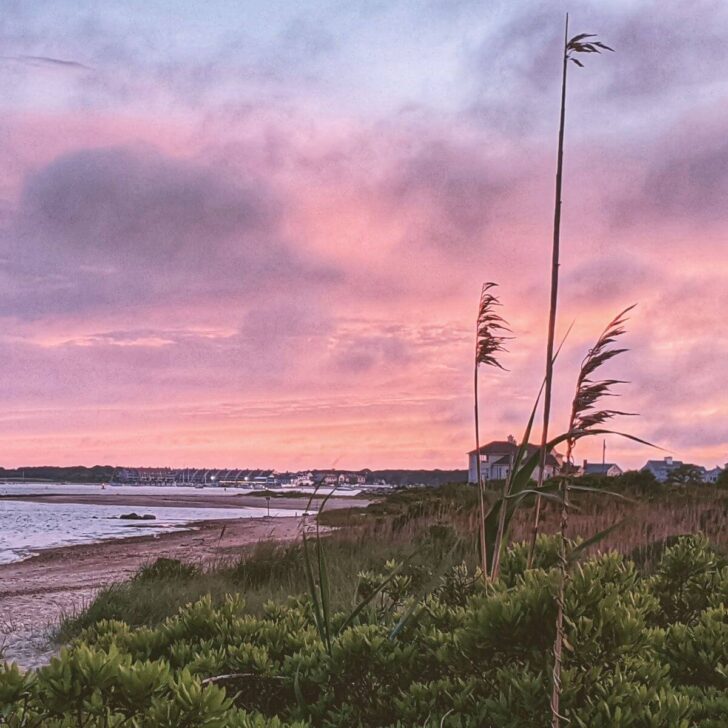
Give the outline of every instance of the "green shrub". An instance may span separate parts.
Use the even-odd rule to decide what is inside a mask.
[[[260,542],[250,555],[241,558],[231,570],[231,577],[243,587],[254,588],[270,583],[289,583],[301,576],[302,548],[300,544],[289,545],[272,542]]]
[[[134,580],[142,583],[151,581],[167,579],[180,580],[190,579],[198,575],[201,572],[198,566],[180,561],[176,559],[164,558],[162,557],[147,565],[141,567],[135,575]]]
[[[24,674],[10,665],[0,669],[0,724],[14,727],[223,726],[254,728],[376,726],[382,728],[425,726],[460,728],[548,728],[557,571],[553,568],[553,543],[539,539],[539,568],[525,571],[521,545],[505,554],[503,580],[485,585],[478,571],[461,562],[443,572],[421,563],[410,566],[394,561],[361,575],[361,589],[375,589],[387,580],[385,589],[343,629],[349,610],[332,613],[331,648],[322,642],[305,596],[267,603],[254,615],[239,595],[217,601],[208,596],[182,608],[153,627],[135,627],[118,620],[97,621],[45,668]],[[571,725],[583,728],[716,728],[728,724],[728,612],[724,602],[728,589],[728,568],[702,538],[682,539],[666,551],[654,577],[643,577],[634,564],[613,553],[591,558],[573,568],[566,586],[566,632],[561,709]]]
[[[726,596],[726,582],[728,576],[726,559],[711,549],[707,540],[703,537],[680,537],[675,544],[666,550],[651,584],[652,591],[659,600],[661,610],[657,620],[663,625],[679,622],[689,624],[696,620],[702,611],[711,606],[716,595]]]
[[[706,610],[690,625],[678,623],[668,626],[661,648],[662,656],[670,667],[672,676],[682,684],[703,687],[710,686],[725,691],[728,695],[728,607],[724,605]]]

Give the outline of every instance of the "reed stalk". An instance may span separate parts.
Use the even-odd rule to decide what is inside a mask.
[[[515,465],[513,453],[511,453],[509,463],[509,470],[507,479],[504,482],[502,494],[502,503],[499,515],[498,526],[495,543],[494,551],[492,559],[491,578],[497,579],[500,572],[500,563],[505,531],[507,508],[507,499],[510,494],[511,486]]]
[[[485,485],[482,475],[480,444],[478,376],[480,364],[505,370],[498,360],[498,355],[506,350],[504,344],[506,338],[504,334],[510,331],[507,322],[494,310],[501,305],[500,301],[491,291],[497,284],[488,282],[482,285],[476,322],[474,369],[474,399],[476,474],[479,496],[479,520],[480,560],[483,579],[487,581],[488,571],[488,561],[485,526],[486,518],[486,508]]]
[[[543,417],[539,465],[537,473],[537,490],[542,488],[545,477],[552,394],[554,348],[559,282],[563,168],[565,127],[567,76],[570,61],[580,67],[584,66],[574,54],[581,53],[601,53],[601,50],[614,50],[600,42],[587,39],[596,37],[592,34],[579,34],[568,40],[569,17],[567,12],[565,22],[561,91],[560,116],[557,156],[551,269],[551,285],[546,360]],[[539,494],[536,499],[533,524],[528,557],[528,568],[532,566],[536,541],[538,535],[542,505],[542,498]]]
[[[565,594],[569,571],[567,548],[571,485],[571,479],[575,471],[573,455],[577,440],[592,428],[603,424],[617,415],[628,415],[632,414],[612,409],[595,409],[602,397],[613,396],[612,386],[625,382],[614,379],[592,380],[592,376],[601,366],[614,357],[624,352],[626,348],[615,348],[611,346],[625,331],[626,315],[632,310],[632,306],[619,313],[605,328],[594,347],[587,354],[582,363],[579,374],[569,422],[566,456],[560,481],[559,578],[556,600],[557,611],[553,652],[554,656],[551,703],[552,728],[560,728],[562,717],[560,713],[561,677],[565,636],[564,624],[565,608]]]

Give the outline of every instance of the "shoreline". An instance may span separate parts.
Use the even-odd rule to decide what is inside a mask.
[[[70,545],[41,550],[25,560],[0,565],[0,642],[5,660],[17,662],[23,668],[37,667],[46,663],[61,647],[52,641],[53,631],[64,616],[80,611],[91,602],[99,590],[130,578],[140,567],[161,557],[174,558],[199,564],[208,564],[214,560],[234,558],[260,541],[274,540],[280,542],[294,541],[298,536],[305,517],[285,516],[191,522],[186,530],[151,535],[147,534],[88,544]]]
[[[0,566],[22,562],[53,550],[110,542],[124,542],[131,538],[155,539],[168,534],[194,530],[206,522],[228,522],[233,520],[312,515],[318,510],[321,500],[310,502],[308,497],[299,497],[283,494],[269,499],[244,493],[228,495],[220,493],[200,495],[172,493],[148,494],[128,493],[95,493],[86,494],[78,493],[13,493],[0,495],[0,525],[4,516],[3,505],[28,504],[42,508],[77,506],[85,509],[83,518],[66,537],[32,539],[15,548],[4,547],[6,552],[14,552],[9,561],[0,557]],[[366,506],[372,501],[354,496],[336,496],[327,501],[326,510]],[[108,529],[83,526],[87,518],[96,525],[103,519],[119,525]],[[131,518],[121,518],[126,511],[136,515]]]
[[[21,560],[0,564],[0,578],[2,578],[4,567],[19,566],[26,564],[73,560],[75,555],[83,556],[83,551],[87,549],[115,551],[132,546],[155,545],[164,546],[167,541],[177,540],[172,537],[184,537],[193,534],[201,534],[205,531],[212,530],[222,531],[243,524],[248,524],[252,527],[280,522],[295,521],[302,524],[311,513],[299,515],[247,517],[228,519],[207,519],[185,523],[168,530],[161,529],[155,533],[130,534],[126,536],[103,538],[93,541],[34,549],[29,557]],[[7,591],[0,585],[0,601]],[[174,549],[179,545],[169,543],[165,548]],[[136,521],[128,525],[130,531],[136,527]],[[138,521],[140,527],[145,527],[148,522]],[[151,548],[150,552],[158,551],[158,548]],[[241,546],[251,545],[246,541]],[[180,559],[194,561],[195,559]]]
[[[266,509],[269,500],[261,495],[253,495],[244,493],[232,494],[202,494],[196,495],[183,493],[139,494],[124,492],[114,492],[113,490],[88,494],[78,493],[41,494],[23,493],[0,494],[0,502],[16,501],[55,504],[102,505],[126,506],[144,508],[163,508],[167,507],[180,508],[249,508]],[[309,494],[297,496],[282,494],[270,497],[270,508],[282,510],[304,510],[309,501]],[[330,498],[327,503],[327,509],[368,505],[372,500],[356,495],[349,496],[338,495]],[[315,497],[311,502],[312,510],[321,499]]]
[[[204,563],[210,560],[209,546],[210,532],[216,532],[216,553],[229,552],[237,548],[244,548],[266,539],[264,531],[268,530],[274,538],[279,531],[289,532],[292,522],[299,528],[311,514],[276,516],[244,517],[232,519],[209,519],[192,521],[180,526],[178,530],[161,531],[157,533],[133,534],[119,538],[111,538],[88,542],[36,549],[27,559],[0,564],[0,601],[11,592],[7,589],[8,577],[12,578],[14,571],[27,570],[34,566],[74,562],[86,564],[90,558],[101,560],[104,552],[121,552],[126,555],[147,556],[144,562],[158,558],[163,553],[176,552],[189,545],[191,540],[202,548],[196,552],[196,558],[189,558],[189,554],[179,559],[197,563]],[[116,575],[120,571],[124,571],[117,560],[110,564],[104,563],[105,573]],[[72,581],[77,575],[71,571],[68,576]],[[221,540],[219,535],[224,529],[226,533]],[[109,582],[117,581],[112,578]]]
[[[59,649],[51,640],[53,630],[64,616],[80,611],[91,601],[100,589],[128,579],[143,565],[161,557],[172,558],[203,565],[216,561],[235,558],[261,541],[291,542],[299,537],[308,515],[294,515],[295,510],[304,511],[306,499],[291,499],[287,507],[276,498],[275,509],[292,510],[292,515],[193,520],[174,531],[126,536],[119,538],[40,549],[25,559],[0,565],[0,646],[5,658],[26,668],[44,665]],[[369,503],[360,498],[331,498],[326,510]],[[211,507],[197,496],[189,507]],[[264,498],[252,497],[256,507],[266,507]],[[69,496],[50,496],[52,503]],[[18,498],[38,502],[38,497],[23,497]],[[121,498],[116,504],[130,505]],[[184,507],[177,502],[169,506]],[[219,506],[230,508],[228,503]]]

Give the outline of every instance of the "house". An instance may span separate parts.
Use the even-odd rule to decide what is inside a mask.
[[[579,470],[579,475],[590,475],[612,477],[616,477],[622,475],[623,471],[616,463],[590,463],[585,459],[582,466]]]
[[[648,471],[652,473],[659,482],[666,482],[671,472],[684,464],[682,461],[676,461],[670,455],[662,460],[648,460],[646,464],[641,468],[641,471]]]
[[[507,478],[517,451],[518,445],[513,436],[504,441],[493,441],[480,447],[481,476],[485,480],[503,480]],[[563,457],[554,451],[547,456],[545,467],[545,478],[551,477],[554,473],[560,469],[563,463]],[[473,450],[468,453],[468,483],[477,483],[477,451]],[[539,449],[536,445],[528,443],[527,448],[528,457],[532,455]],[[535,468],[532,478],[538,479],[538,468]]]
[[[359,473],[351,472],[344,472],[339,475],[338,481],[339,485],[362,485],[366,483],[366,476]]]
[[[704,482],[712,484],[715,484],[722,473],[723,473],[724,469],[717,465],[716,467],[710,470],[706,470],[704,477]],[[725,468],[728,469],[728,463],[726,463]]]
[[[696,466],[676,460],[669,456],[661,460],[649,460],[641,470],[651,472],[659,482],[666,482],[670,477],[671,473],[682,466],[687,465],[696,470],[696,476],[704,482],[716,482],[707,479],[714,476],[717,481],[718,473],[713,476],[713,471],[707,471],[703,466]]]

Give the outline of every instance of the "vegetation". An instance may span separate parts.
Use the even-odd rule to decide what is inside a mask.
[[[491,291],[497,284],[488,281],[482,287],[476,322],[474,369],[474,410],[476,477],[479,496],[479,519],[480,565],[483,576],[487,578],[488,572],[488,560],[486,536],[486,509],[485,486],[481,469],[479,399],[478,389],[480,365],[500,369],[504,369],[499,361],[499,354],[505,351],[505,334],[511,331],[506,322],[495,310],[501,305],[499,300]]]
[[[567,545],[567,538],[571,493],[576,488],[573,476],[575,469],[573,455],[577,442],[578,433],[587,432],[593,427],[601,425],[615,417],[626,413],[609,409],[598,409],[602,399],[611,395],[612,386],[622,383],[612,379],[594,380],[595,373],[607,362],[625,351],[621,348],[612,346],[623,333],[629,307],[612,320],[603,331],[594,347],[588,352],[581,365],[572,406],[566,444],[565,472],[560,478],[559,581],[557,596],[556,634],[553,651],[554,657],[551,705],[554,727],[557,728],[561,718],[560,703],[562,688],[561,676],[566,635],[564,622],[566,609],[565,598],[566,582],[569,575],[569,557]],[[598,534],[591,539],[601,538],[603,534]],[[614,529],[614,524],[607,531]]]
[[[116,466],[104,466],[98,465],[93,467],[77,466],[62,467],[54,466],[43,466],[23,467],[12,469],[0,468],[0,480],[26,480],[30,482],[48,481],[55,482],[94,483],[106,482],[112,479]]]
[[[703,484],[702,470],[697,465],[685,463],[680,465],[672,470],[668,476],[667,482],[672,485],[677,485],[694,486]]]
[[[301,544],[261,544],[241,558],[207,567],[162,559],[142,569],[132,581],[102,592],[87,612],[65,622],[62,637],[74,641],[50,666],[26,675],[8,665],[0,673],[0,726],[257,726],[546,726],[549,722],[550,672],[559,579],[559,540],[539,537],[534,569],[526,570],[527,546],[521,541],[504,552],[499,580],[485,585],[479,577],[477,488],[455,486],[401,491],[365,508],[322,513],[321,523],[340,527],[319,541],[326,551],[331,637],[328,647],[315,622]],[[667,726],[713,728],[725,723],[728,563],[703,537],[674,537],[677,533],[704,529],[717,545],[728,542],[723,526],[728,512],[728,496],[721,490],[658,486],[649,504],[635,504],[586,491],[575,494],[573,530],[590,533],[599,514],[611,523],[621,519],[623,506],[637,509],[638,517],[604,539],[602,546],[616,545],[631,558],[608,552],[575,567],[565,589],[566,625],[561,710],[576,726]],[[592,489],[609,482],[612,489],[631,497],[644,486],[645,475],[629,473],[617,479],[581,479]],[[525,509],[513,522],[516,538],[527,538],[531,524]],[[543,526],[556,529],[559,503],[546,503]],[[342,630],[355,605],[367,600],[366,607]],[[504,485],[497,483],[487,492],[491,502],[499,497]]]
[[[400,486],[416,485],[437,486],[455,482],[467,482],[468,476],[467,470],[454,469],[448,470],[436,469],[432,470],[390,469],[366,470],[358,472],[366,475],[375,480],[381,480],[391,485]]]
[[[566,109],[567,75],[570,61],[579,67],[584,67],[577,55],[587,53],[599,53],[603,50],[613,51],[613,49],[594,39],[594,34],[579,34],[569,39],[569,17],[567,13],[565,22],[564,41],[562,52],[562,70],[555,192],[552,250],[550,298],[544,384],[544,400],[539,465],[538,470],[538,490],[543,487],[548,448],[554,361],[555,357],[554,353],[559,284],[563,169]],[[539,531],[541,511],[543,497],[539,493],[534,511],[534,520],[529,558],[531,565],[537,536]],[[555,725],[558,726],[558,711],[554,711]]]
[[[476,570],[459,561],[439,576],[433,567],[390,561],[381,570],[358,574],[356,599],[387,583],[345,629],[339,629],[351,612],[347,607],[332,611],[333,639],[327,649],[316,628],[310,600],[302,595],[252,608],[237,594],[216,604],[207,596],[152,627],[133,628],[123,622],[104,620],[92,624],[47,667],[25,674],[7,664],[0,672],[0,724],[11,726],[220,726],[396,726],[521,727],[550,725],[550,649],[554,636],[559,547],[554,539],[539,537],[534,568],[526,571],[527,544],[516,544],[504,553],[500,581],[484,585]],[[575,568],[565,590],[566,627],[560,711],[575,727],[656,726],[719,728],[728,716],[728,562],[701,537],[683,537],[665,551],[655,572],[648,575],[616,553],[595,556]],[[168,563],[137,577],[136,582],[165,579],[167,568],[180,577],[179,568]],[[428,547],[432,558],[436,540],[443,551],[453,534],[444,529]],[[182,580],[196,578],[197,573],[182,573]]]
[[[439,488],[399,490],[367,507],[325,511],[318,518],[324,527],[337,529],[325,539],[332,607],[340,610],[351,604],[362,574],[383,571],[387,562],[408,563],[408,576],[423,585],[422,575],[444,561],[457,538],[458,548],[448,559],[465,563],[473,573],[480,563],[477,543],[478,521],[478,489],[459,484]],[[77,636],[80,631],[104,619],[122,620],[133,626],[156,626],[181,607],[209,595],[215,605],[222,604],[228,594],[244,595],[248,612],[260,616],[267,601],[285,602],[289,595],[301,595],[309,590],[303,566],[303,545],[298,543],[261,543],[242,555],[220,555],[220,562],[207,567],[162,559],[141,570],[135,579],[103,590],[85,612],[69,617],[62,626],[59,637],[61,641]],[[570,522],[571,537],[584,540],[620,521],[622,525],[609,533],[599,545],[606,550],[616,550],[630,557],[644,573],[652,573],[667,544],[672,544],[678,535],[703,532],[717,548],[728,548],[728,493],[710,486],[694,489],[656,485],[650,473],[628,472],[618,478],[591,476],[578,479],[586,490],[575,493]],[[512,520],[513,539],[524,540],[531,534],[528,509],[521,509]],[[553,532],[559,527],[559,504],[549,502],[544,509],[544,526]],[[490,502],[499,497],[504,483],[492,482],[487,492]],[[600,493],[608,489],[625,497],[610,500]]]

